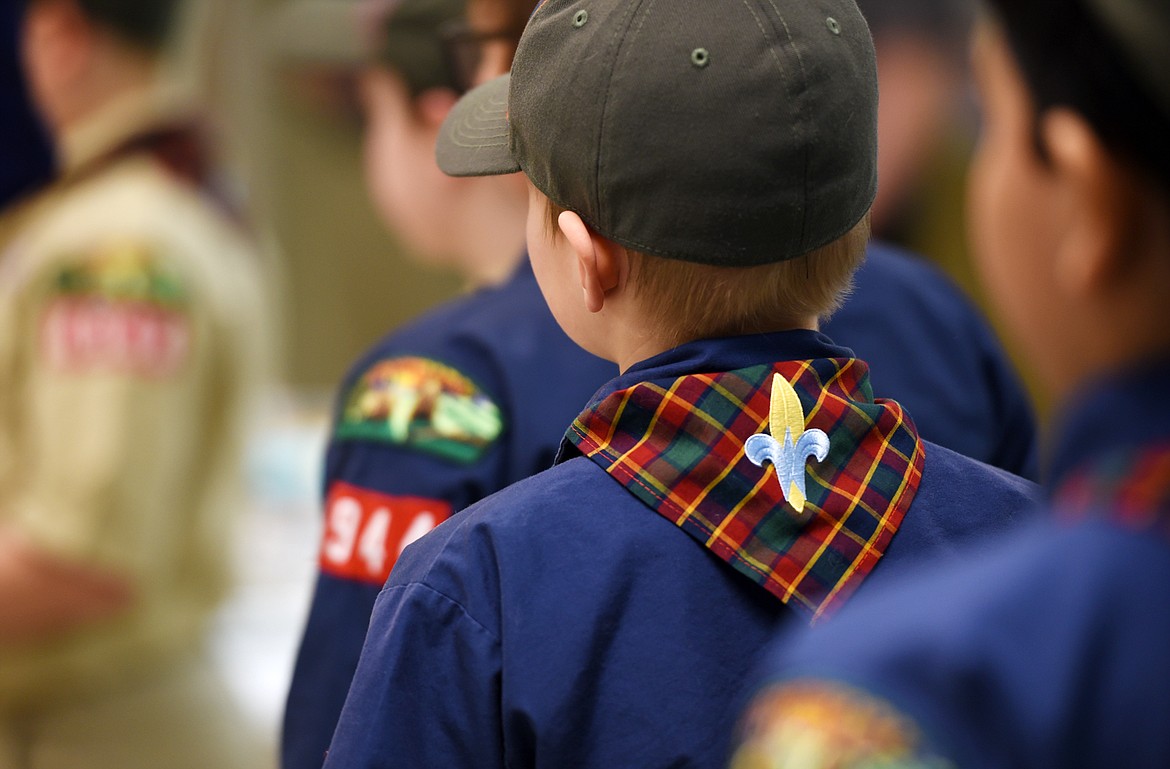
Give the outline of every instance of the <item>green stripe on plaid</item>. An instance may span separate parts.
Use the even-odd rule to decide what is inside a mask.
[[[1054,497],[1061,515],[1072,520],[1094,517],[1104,517],[1132,529],[1156,529],[1170,541],[1170,445],[1162,444],[1125,449],[1107,453],[1097,457],[1073,473],[1058,486]]]
[[[922,473],[925,451],[912,422],[897,402],[873,400],[866,364],[853,358],[784,362],[722,373],[681,377],[666,388],[647,382],[613,394],[575,420],[566,438],[645,504],[673,522],[736,569],[815,622],[846,599],[877,564],[914,499]],[[806,427],[822,429],[830,438],[830,450],[824,461],[807,463],[806,511],[798,518],[788,506],[772,465],[758,467],[746,458],[744,444],[750,436],[768,431],[771,381],[776,372],[792,383],[806,415]]]

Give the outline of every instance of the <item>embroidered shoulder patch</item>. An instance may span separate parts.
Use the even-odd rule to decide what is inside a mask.
[[[381,585],[385,583],[395,562],[407,546],[426,534],[451,516],[452,508],[446,501],[414,497],[387,495],[337,481],[330,487],[326,502],[325,526],[319,556],[319,567],[322,572],[340,578]]]
[[[414,357],[381,360],[363,374],[346,399],[335,433],[337,439],[363,439],[405,446],[460,463],[470,463],[478,460],[503,431],[503,421],[499,407],[468,378],[453,368],[429,359]]]
[[[950,769],[951,762],[923,755],[923,742],[915,725],[884,701],[840,685],[811,682],[798,682],[777,687],[762,694],[750,708],[743,726],[744,738],[732,761],[731,769]]]
[[[183,281],[149,244],[123,241],[68,260],[52,281],[46,310],[41,319],[41,349],[50,366],[74,373],[103,370],[150,377],[164,377],[173,374],[186,359],[190,346],[190,326],[187,312],[189,297]]]

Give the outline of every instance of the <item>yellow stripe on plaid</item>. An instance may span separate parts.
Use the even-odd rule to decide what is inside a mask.
[[[851,359],[785,362],[718,374],[699,374],[675,379],[666,386],[647,382],[614,394],[577,419],[567,438],[647,505],[783,601],[806,612],[814,622],[851,593],[881,557],[915,496],[924,462],[924,451],[913,425],[896,403],[873,402],[865,363]],[[807,414],[806,425],[828,434],[831,448],[822,465],[805,467],[810,515],[792,518],[770,462],[759,468],[745,456],[745,442],[768,426],[772,374],[780,374],[791,384]]]

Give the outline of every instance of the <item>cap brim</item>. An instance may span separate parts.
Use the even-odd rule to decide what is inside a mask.
[[[448,175],[458,177],[487,176],[517,173],[522,169],[510,153],[508,114],[509,75],[505,75],[481,85],[465,94],[453,108],[442,125],[436,147],[436,160],[441,170]]]
[[[295,0],[283,5],[272,14],[268,37],[271,53],[280,60],[293,63],[339,66],[358,66],[368,62],[376,56],[380,29],[379,19],[384,18],[396,4],[396,0]]]

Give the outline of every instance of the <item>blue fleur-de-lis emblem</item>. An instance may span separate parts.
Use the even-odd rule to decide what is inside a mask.
[[[791,384],[781,375],[775,373],[772,385],[768,434],[754,434],[745,442],[745,452],[748,459],[757,466],[763,467],[769,461],[775,469],[784,497],[797,513],[803,512],[806,501],[806,480],[805,465],[810,456],[822,462],[829,452],[830,442],[826,433],[818,429],[805,430],[805,417],[801,403]],[[782,431],[782,439],[776,438]]]

